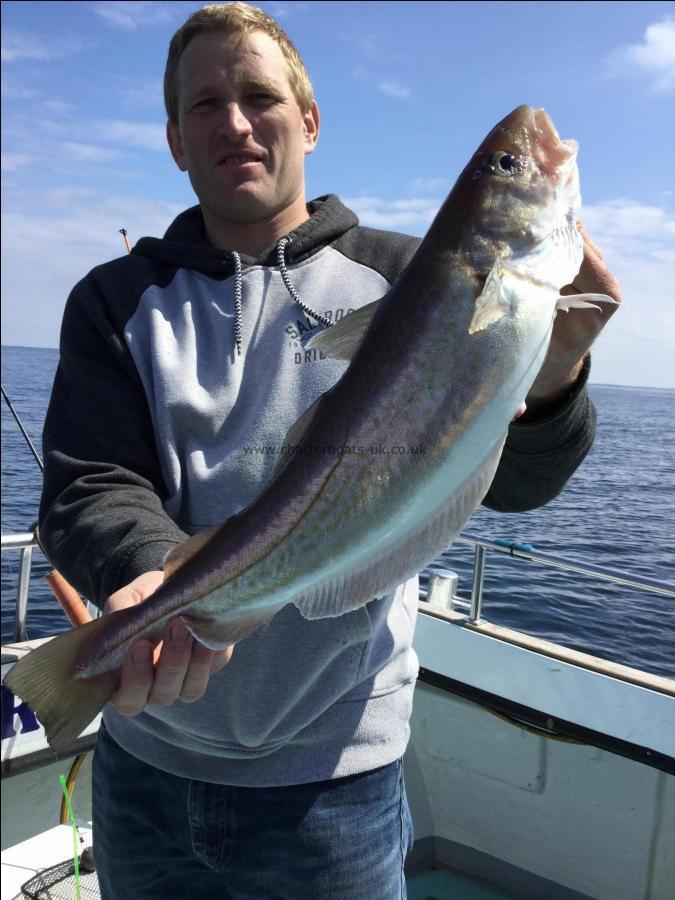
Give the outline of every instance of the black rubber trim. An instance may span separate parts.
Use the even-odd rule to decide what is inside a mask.
[[[420,668],[418,679],[423,682],[481,705],[526,726],[533,727],[555,738],[562,738],[593,746],[650,766],[666,773],[675,775],[675,757],[664,754],[642,746],[628,742],[553,716],[424,668]]]
[[[98,734],[94,733],[79,738],[57,755],[52,749],[48,746],[20,756],[3,760],[1,766],[2,778],[8,777],[37,769],[47,764],[54,763],[60,760],[68,759],[73,756],[94,750]]]

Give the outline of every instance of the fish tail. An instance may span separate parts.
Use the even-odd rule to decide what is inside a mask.
[[[95,620],[56,637],[37,647],[17,662],[3,679],[5,686],[28,704],[45,729],[47,741],[57,754],[63,752],[80,734],[109,700],[119,684],[120,669],[87,678],[76,678],[75,673],[75,662],[89,643],[95,641],[101,632],[109,623],[108,616]]]

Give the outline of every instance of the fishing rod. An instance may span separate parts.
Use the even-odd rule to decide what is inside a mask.
[[[45,576],[45,580],[59,602],[71,625],[75,626],[83,624],[91,618],[78,593],[55,568]],[[4,387],[0,385],[3,397],[38,465],[42,473],[44,473],[44,464],[30,438]],[[38,546],[40,546],[38,537]]]
[[[2,385],[0,385],[3,397],[34,457],[41,471],[44,472],[44,465],[27,432],[7,393]]]
[[[46,581],[62,608],[72,626],[76,627],[92,620],[89,612],[76,589],[55,569],[45,576]],[[22,434],[33,454],[42,472],[44,473],[44,465],[26,431],[3,386],[2,387],[2,394]],[[127,251],[131,253],[132,249],[127,236],[127,231],[124,227],[118,230],[123,237]]]

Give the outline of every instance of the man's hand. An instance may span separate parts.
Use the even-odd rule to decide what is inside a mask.
[[[120,714],[130,716],[137,715],[146,705],[167,706],[179,699],[184,702],[194,702],[203,696],[211,675],[224,667],[231,658],[233,646],[218,652],[212,651],[194,639],[181,619],[177,616],[168,623],[161,640],[154,646],[152,641],[141,638],[132,645],[124,660],[121,675],[121,684],[111,701]],[[149,597],[163,581],[163,571],[153,570],[142,575],[110,596],[104,607],[104,614],[141,603]]]
[[[603,304],[599,310],[571,309],[567,312],[559,312],[555,317],[550,347],[544,363],[526,399],[527,411],[520,421],[524,422],[542,415],[560,401],[575,382],[581,370],[584,358],[597,336],[617,309],[615,305]],[[620,286],[603,261],[602,253],[587,235],[582,225],[578,222],[578,228],[583,238],[584,256],[580,270],[572,284],[562,288],[561,294],[597,293],[607,295],[619,303],[621,299]]]

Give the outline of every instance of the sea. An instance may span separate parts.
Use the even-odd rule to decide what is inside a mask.
[[[591,384],[589,391],[598,411],[598,434],[593,448],[559,497],[537,510],[516,514],[498,513],[479,507],[464,530],[483,538],[512,540],[533,545],[537,551],[572,558],[592,567],[599,566],[650,579],[675,582],[675,390]],[[675,677],[675,599],[489,552],[484,587],[483,618],[609,660],[663,676]],[[2,533],[27,532],[37,520],[41,472],[3,399],[2,404]],[[39,453],[40,437],[59,354],[52,349],[2,347],[2,384]],[[70,626],[43,579],[51,567],[38,550],[34,551],[27,629],[30,639],[64,631]],[[19,552],[6,550],[2,555],[2,644],[13,641]],[[436,564],[459,574],[459,596],[470,599],[473,562],[473,548],[455,543]]]

